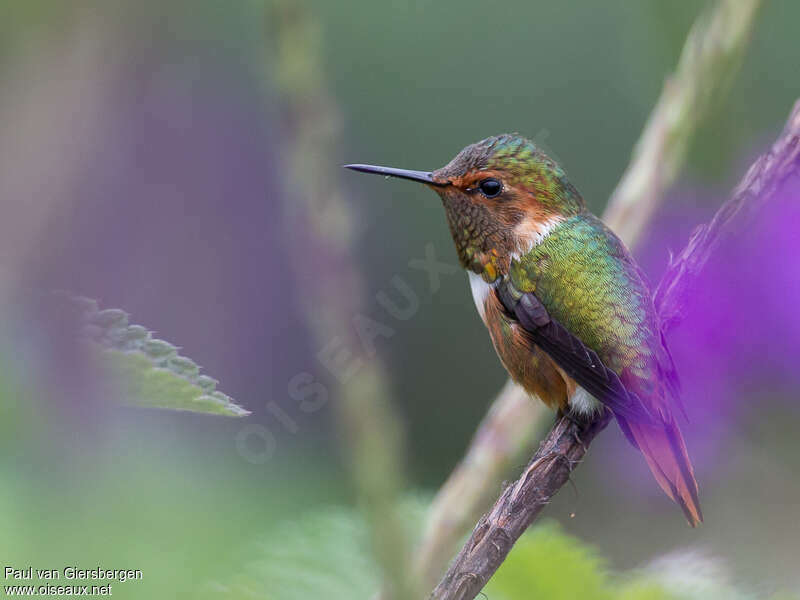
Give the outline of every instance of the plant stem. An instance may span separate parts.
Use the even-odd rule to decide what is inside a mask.
[[[674,73],[666,79],[660,98],[655,106],[633,151],[632,159],[609,200],[604,216],[606,223],[631,247],[635,245],[648,226],[666,191],[674,182],[683,165],[693,136],[703,118],[708,114],[716,99],[730,84],[741,63],[761,0],[720,0],[711,12],[701,14],[690,30]]]
[[[375,557],[382,568],[387,596],[395,600],[418,598],[420,594],[410,577],[410,536],[398,505],[404,486],[404,435],[400,419],[395,413],[383,368],[378,358],[365,350],[352,328],[353,319],[361,313],[363,285],[352,255],[352,222],[339,177],[340,170],[335,151],[338,134],[336,108],[328,93],[321,62],[319,27],[304,2],[297,0],[267,0],[267,39],[272,43],[269,58],[271,84],[280,94],[285,115],[287,144],[283,148],[287,160],[286,169],[296,186],[286,192],[287,230],[292,232],[294,268],[309,327],[322,349],[333,345],[353,355],[338,377],[333,402],[355,490],[369,524]]]
[[[594,423],[582,426],[563,418],[558,421],[518,480],[505,490],[488,514],[481,518],[468,540],[430,597],[436,600],[470,600],[476,596],[503,561],[517,539],[533,521],[545,505],[568,479],[570,473],[580,461],[594,436],[608,423],[607,412]],[[677,260],[672,261],[659,286],[655,298],[658,314],[670,316],[670,323],[676,323],[682,313],[687,291],[716,247],[721,236],[747,221],[742,215],[754,211],[773,198],[787,180],[800,176],[800,99],[795,105],[783,133],[768,152],[759,157],[733,192],[731,197],[717,212],[709,223],[698,228]]]
[[[613,195],[602,218],[630,247],[635,246],[683,165],[690,140],[701,120],[710,109],[716,90],[722,89],[733,78],[747,44],[760,0],[721,0],[711,12],[700,15],[689,33],[675,71],[667,80],[661,95],[635,147],[632,159]],[[510,466],[531,449],[533,436],[551,414],[540,402],[509,380],[496,397],[474,436],[464,457],[438,492],[428,515],[425,532],[414,563],[416,572],[430,586],[439,578],[456,544],[467,532],[469,527],[486,508]]]

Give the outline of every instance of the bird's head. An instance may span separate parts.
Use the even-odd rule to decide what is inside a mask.
[[[368,165],[352,164],[345,167],[358,171],[402,178],[420,182],[432,187],[442,199],[450,228],[462,265],[491,282],[507,271],[511,258],[526,253],[560,222],[583,211],[585,207],[582,198],[567,180],[561,167],[527,139],[517,135],[506,134],[488,138],[464,148],[445,166],[433,172],[413,171]]]

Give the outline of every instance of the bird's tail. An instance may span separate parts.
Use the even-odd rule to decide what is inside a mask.
[[[653,475],[666,494],[680,505],[691,527],[697,526],[703,519],[698,497],[698,489],[693,470],[681,433],[674,421],[666,422],[663,426],[630,421],[617,417],[619,424],[629,441],[642,452]]]

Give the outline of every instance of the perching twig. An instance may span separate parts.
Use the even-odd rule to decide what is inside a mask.
[[[414,559],[415,572],[429,586],[433,586],[445,569],[458,541],[462,538],[481,513],[487,509],[496,495],[500,480],[510,467],[513,460],[527,450],[529,457],[538,430],[545,431],[544,416],[551,422],[553,413],[542,403],[531,399],[524,390],[509,379],[493,402],[489,411],[479,426],[464,457],[450,475],[435,497],[428,511],[425,530]]]
[[[568,479],[570,473],[581,460],[594,436],[608,423],[609,415],[605,412],[596,422],[583,426],[563,417],[558,421],[518,480],[505,490],[489,513],[480,520],[468,540],[431,596],[434,600],[470,600],[476,596],[503,561],[515,542],[536,517],[544,506]],[[719,209],[710,223],[697,229],[686,248],[670,265],[658,288],[655,301],[660,314],[668,316],[672,324],[678,320],[684,303],[685,293],[715,248],[720,237],[738,223],[737,216],[769,201],[790,177],[800,177],[800,102],[798,100],[783,132],[772,148],[754,163],[726,203]]]
[[[675,71],[669,78],[637,144],[630,164],[613,194],[603,219],[631,248],[635,245],[683,164],[690,139],[703,117],[710,110],[712,95],[732,79],[747,43],[759,0],[725,0],[716,4],[713,11],[703,14],[692,27]],[[524,390],[509,380],[496,397],[472,440],[465,456],[438,492],[429,512],[422,541],[415,556],[415,574],[431,586],[438,580],[455,545],[489,504],[508,468],[531,448],[534,435],[550,412],[539,402],[530,398]]]
[[[568,480],[571,472],[583,457],[591,441],[609,423],[610,415],[606,410],[600,418],[591,423],[580,424],[566,416],[559,419],[517,481],[507,487],[490,512],[481,519],[444,578],[431,595],[435,599],[470,600],[480,591],[511,549],[513,545],[553,496]]]
[[[744,220],[742,213],[752,214],[792,177],[798,177],[798,156],[800,152],[798,137],[800,130],[800,99],[795,105],[783,132],[769,151],[758,158],[734,190],[731,197],[717,212],[709,223],[699,226],[693,232],[687,245],[681,253],[670,261],[669,267],[656,289],[654,297],[665,330],[672,327],[680,318],[686,291],[703,267],[723,235],[732,233],[732,223],[735,219],[740,225]]]

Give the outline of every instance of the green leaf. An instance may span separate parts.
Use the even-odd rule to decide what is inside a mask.
[[[624,586],[617,597],[620,600],[676,600],[676,598],[667,592],[659,583],[643,579],[634,581]]]
[[[692,550],[674,552],[630,573],[614,573],[594,548],[567,534],[556,523],[544,522],[534,526],[518,541],[481,596],[494,600],[527,600],[534,598],[553,600],[673,600],[748,600],[753,597],[730,584],[731,577],[722,561]],[[201,586],[199,598],[230,600],[305,600],[309,598],[323,598],[327,600],[371,600],[380,588],[380,570],[371,553],[369,531],[363,516],[353,508],[329,508],[313,511],[293,520],[284,522],[265,534],[263,541],[240,551],[251,560],[238,575],[227,581],[214,580]],[[401,503],[404,520],[412,531],[417,532],[424,520],[425,499],[412,496]]]
[[[66,300],[79,325],[80,337],[107,375],[111,384],[120,387],[127,402],[136,406],[187,411],[237,417],[251,414],[225,394],[216,390],[217,380],[200,373],[201,369],[194,361],[178,353],[178,348],[169,342],[154,338],[152,333],[144,326],[129,323],[129,314],[119,309],[100,310],[97,301],[59,291],[58,296]]]
[[[201,591],[204,596],[224,599],[305,600],[311,598],[323,598],[327,600],[341,600],[368,599],[380,588],[377,567],[369,554],[369,542],[365,522],[355,511],[339,508],[325,510],[307,515],[300,519],[284,523],[276,528],[248,554],[257,557],[232,581],[210,583]]]
[[[592,548],[565,534],[555,523],[545,522],[538,525],[520,538],[505,561],[485,589],[485,593],[494,600],[502,599],[511,600],[530,598],[546,598],[550,600],[571,600],[577,598],[585,600],[610,600],[616,596],[611,593],[605,562]]]
[[[259,599],[264,600],[304,600],[320,598],[327,600],[371,600],[380,588],[380,569],[371,551],[370,533],[364,517],[358,510],[342,507],[330,507],[316,510],[293,520],[284,522],[267,532],[262,541],[243,552],[253,560],[231,581],[214,581],[203,586],[200,597],[227,600]],[[414,495],[400,501],[400,513],[414,536],[420,533],[430,498]]]
[[[585,600],[748,600],[752,596],[732,585],[730,574],[723,561],[692,549],[680,550],[659,558],[643,568],[628,574],[611,574],[607,564],[592,547],[564,533],[556,524],[545,522],[528,531],[518,542],[485,590],[492,600],[524,600],[528,598],[547,598],[551,600],[578,598]]]

